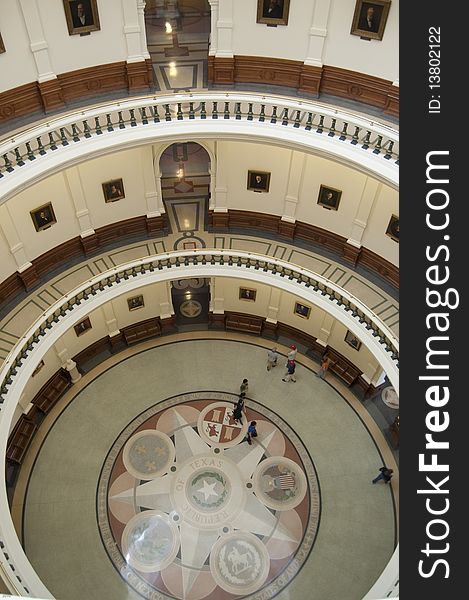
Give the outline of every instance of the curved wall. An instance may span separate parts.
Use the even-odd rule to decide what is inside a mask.
[[[290,222],[298,221],[310,224],[348,240],[356,246],[361,244],[393,265],[398,265],[398,244],[385,234],[391,216],[399,213],[397,192],[369,176],[321,157],[279,147],[245,142],[219,140],[205,143],[213,151],[215,188],[212,192],[212,207],[215,211],[234,210],[280,216]],[[160,153],[166,145],[146,146],[122,151],[87,161],[48,177],[16,195],[0,207],[0,247],[5,258],[0,265],[0,281],[4,281],[19,268],[60,245],[78,236],[87,236],[108,225],[164,211],[161,196],[161,185],[154,164],[154,156]],[[30,212],[50,202],[58,222],[45,230],[36,232]],[[247,175],[249,170],[271,172],[269,193],[257,193],[247,189]],[[342,191],[338,211],[325,209],[317,203],[321,184]],[[106,204],[103,194],[102,183],[119,178],[123,180],[125,199]]]

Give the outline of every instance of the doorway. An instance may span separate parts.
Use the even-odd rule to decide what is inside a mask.
[[[155,76],[155,81],[157,89],[162,92],[177,92],[206,89],[208,85],[208,56],[211,20],[211,10],[208,0],[147,0],[145,11],[145,22],[148,51],[151,57]]]
[[[179,332],[202,329],[206,329],[208,324],[209,300],[209,281],[204,278],[191,278],[173,281],[171,290],[172,296],[172,303],[176,318],[176,322]]]

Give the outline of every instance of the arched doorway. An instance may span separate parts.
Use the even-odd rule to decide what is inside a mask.
[[[173,248],[175,250],[183,250],[201,248],[205,245],[197,234],[206,229],[210,183],[210,157],[207,151],[201,145],[194,142],[180,142],[168,146],[161,155],[159,163],[159,168],[161,175],[161,189],[163,202],[168,219],[170,232],[177,235]]]
[[[145,11],[145,24],[148,50],[152,60],[156,85],[159,90],[175,92],[207,88],[208,54],[211,21],[210,12],[210,5],[208,0],[147,0]]]

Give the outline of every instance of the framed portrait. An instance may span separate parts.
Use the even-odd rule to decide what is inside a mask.
[[[306,319],[308,319],[310,315],[311,309],[311,307],[298,302],[296,302],[294,308],[294,312],[296,315]]]
[[[34,370],[31,375],[31,377],[35,377],[42,369],[44,366],[45,365],[44,360],[41,360]]]
[[[337,211],[338,209],[341,197],[342,191],[322,185],[320,187],[317,203],[324,208]]]
[[[30,212],[30,214],[37,232],[48,228],[57,222],[53,209],[52,204],[48,203]]]
[[[255,301],[256,299],[257,290],[248,288],[242,288],[239,288],[239,300]]]
[[[391,0],[377,0],[371,1],[357,0],[351,28],[351,34],[359,36],[368,39],[382,40],[386,23],[391,5]]]
[[[392,215],[387,228],[386,233],[390,238],[399,243],[399,217],[395,215]]]
[[[352,332],[348,331],[345,337],[345,342],[346,342],[357,351],[359,350],[361,346],[361,342],[359,340]]]
[[[269,192],[270,182],[270,172],[248,171],[247,189],[257,192]]]
[[[290,0],[258,0],[257,11],[257,23],[273,26],[282,25],[287,25],[288,23],[289,10]]]
[[[5,52],[5,48],[1,34],[0,35],[0,54]]]
[[[124,188],[122,179],[116,179],[103,183],[102,185],[105,202],[108,203],[116,201],[125,198]]]
[[[144,302],[143,295],[140,295],[127,299],[128,307],[129,311],[131,311],[139,309],[144,307]]]
[[[81,321],[74,326],[74,329],[77,336],[81,335],[92,328],[91,324],[90,319],[91,318],[87,317]]]
[[[97,0],[63,0],[66,19],[69,35],[85,35],[91,32],[100,30],[100,26],[97,5]]]

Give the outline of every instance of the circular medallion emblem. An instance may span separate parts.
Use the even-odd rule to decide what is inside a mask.
[[[390,386],[384,388],[381,393],[381,397],[384,403],[389,407],[393,409],[399,409],[399,398],[396,392],[394,387]]]
[[[269,554],[264,544],[255,536],[249,533],[234,532],[234,533],[221,537],[212,550],[210,561],[210,569],[215,580],[220,587],[231,594],[244,595],[255,591],[263,585],[269,573],[270,561]]]
[[[160,511],[150,510],[136,515],[127,523],[122,536],[122,550],[129,565],[143,572],[153,572],[162,570],[174,560],[179,550],[179,530],[170,520],[168,516]]]
[[[256,469],[254,476],[254,489],[258,497],[262,499],[263,503],[270,508],[276,509],[281,511],[290,510],[299,505],[305,496],[307,489],[307,482],[304,473],[295,462],[287,458],[271,457],[261,462]]]
[[[146,410],[124,429],[110,450],[103,468],[98,488],[98,521],[103,542],[110,558],[126,583],[147,600],[200,600],[205,599],[229,600],[233,595],[254,600],[259,597],[271,598],[289,583],[307,559],[315,539],[319,523],[320,499],[317,477],[309,455],[294,431],[272,411],[250,399],[248,410],[249,420],[256,420],[258,435],[251,444],[243,443],[248,420],[243,414],[243,425],[234,423],[231,414],[238,395],[221,392],[193,392],[168,399]]]
[[[234,404],[230,404],[223,402],[218,402],[208,405],[200,414],[197,425],[200,437],[212,446],[228,448],[238,444],[245,436],[248,426],[247,417],[243,415],[242,424],[233,420],[233,412]]]
[[[123,462],[128,472],[138,479],[146,480],[150,480],[167,472],[175,457],[175,448],[170,438],[164,433],[154,430],[146,430],[135,434],[130,438],[125,446],[123,454]]]

